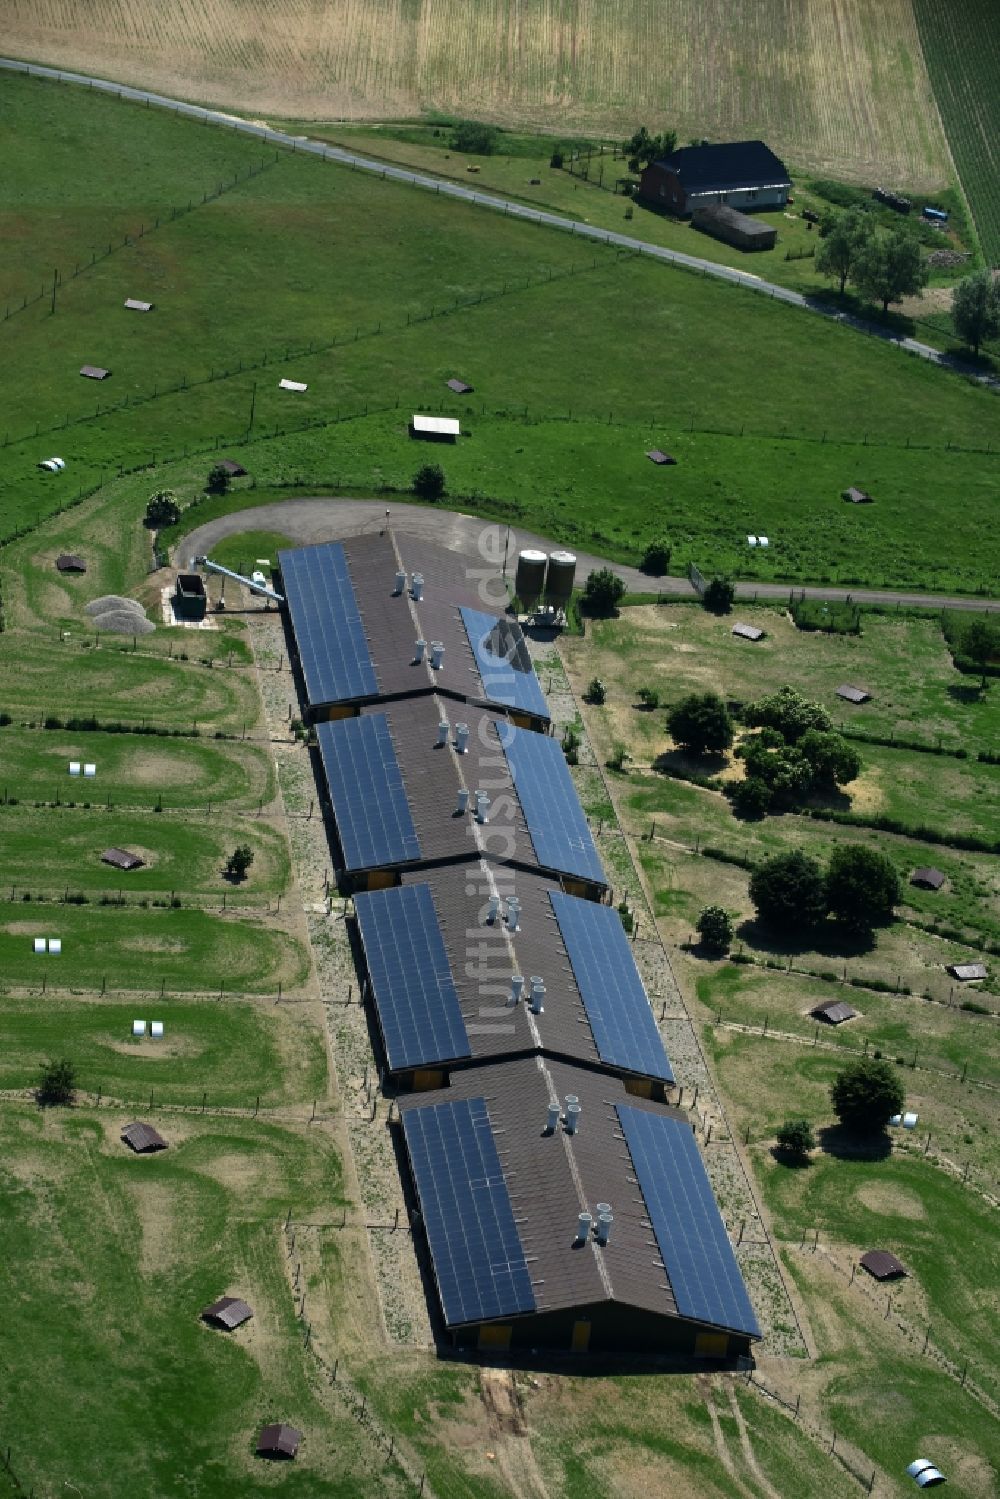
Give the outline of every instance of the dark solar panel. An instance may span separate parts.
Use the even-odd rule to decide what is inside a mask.
[[[606,883],[605,875],[562,751],[556,739],[503,724],[500,729],[500,736],[539,865],[544,868],[575,875],[602,885]]]
[[[535,1297],[483,1097],[404,1109],[402,1124],[419,1197],[446,1323],[453,1326],[535,1311]]]
[[[673,1083],[672,1071],[617,910],[555,891],[549,895],[585,1008],[601,1061]]]
[[[430,888],[424,883],[355,895],[355,908],[391,1071],[472,1056],[470,1046]]]
[[[483,684],[483,696],[489,701],[524,710],[549,720],[550,713],[520,627],[508,620],[462,606],[460,612]]]
[[[759,1337],[759,1327],[691,1129],[685,1121],[618,1104],[616,1109],[680,1316]]]
[[[379,868],[419,858],[421,852],[386,715],[379,713],[317,724],[317,739],[329,788],[346,870],[359,870]]]
[[[289,607],[310,704],[346,701],[377,694],[378,685],[343,548],[338,542],[278,553],[285,595]]]

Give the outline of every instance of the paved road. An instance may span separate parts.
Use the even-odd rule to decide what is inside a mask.
[[[218,541],[247,530],[273,530],[302,545],[346,537],[379,528],[385,524],[386,506],[380,502],[347,498],[295,498],[238,512],[213,520],[184,537],[175,550],[175,561],[184,567],[197,555],[209,555]],[[518,550],[527,546],[549,551],[564,544],[523,530],[509,530],[505,525],[437,507],[400,504],[389,507],[389,521],[393,529],[439,543],[483,566],[480,540],[489,534],[494,555],[501,555],[506,543],[510,572],[515,567]],[[896,604],[1000,612],[1000,602],[915,593],[812,587],[790,589],[787,584],[737,583],[737,597],[747,600],[788,599],[790,592],[825,601],[852,600],[859,603]],[[653,579],[638,570],[578,551],[578,576],[583,577],[593,569],[609,566],[625,581],[629,591],[661,593],[690,598],[694,589],[686,578],[668,577]]]
[[[607,244],[740,286],[754,292],[812,312],[898,346],[902,350],[1000,391],[1000,381],[919,341],[896,334],[882,325],[839,311],[827,303],[727,266],[545,211],[434,176],[370,159],[334,146],[247,121],[205,107],[103,79],[0,57],[0,68],[79,85],[218,125],[267,143],[290,148],[475,205],[516,218],[574,234],[581,238]]]

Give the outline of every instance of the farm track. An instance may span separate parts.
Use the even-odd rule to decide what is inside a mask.
[[[332,496],[286,500],[227,515],[206,523],[183,538],[174,552],[181,558],[208,554],[219,541],[247,529],[276,529],[297,544],[306,545],[369,531],[384,521],[384,502]],[[791,593],[828,602],[849,600],[856,603],[1000,612],[1000,599],[966,598],[928,594],[744,582],[736,584],[736,597],[745,601],[787,599]],[[392,510],[392,528],[423,537],[472,558],[480,557],[478,546],[485,522],[475,516],[434,507],[407,504]],[[629,591],[691,597],[694,586],[684,577],[651,578],[639,570],[579,551],[576,560],[581,575],[607,566],[623,578]],[[519,547],[534,547],[550,551],[562,543],[519,529],[510,549],[512,559]]]
[[[302,152],[361,171],[529,222],[571,233],[576,237],[609,245],[736,286],[822,316],[834,322],[895,345],[900,350],[1000,392],[1000,378],[979,371],[918,340],[900,336],[883,326],[841,311],[817,299],[764,280],[752,274],[562,216],[423,173],[391,165],[335,147],[177,99],[95,77],[31,64],[0,56],[0,68],[44,79],[97,89],[126,101],[167,109],[183,116],[297,152]]]

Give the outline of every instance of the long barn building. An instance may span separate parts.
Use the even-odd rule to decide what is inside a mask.
[[[726,1361],[746,1352],[761,1333],[686,1112],[679,1108],[675,1077],[562,750],[550,733],[550,713],[517,623],[469,590],[464,560],[441,548],[388,533],[280,553],[287,619],[306,715],[316,725],[318,772],[325,789],[331,850],[340,887],[353,895],[352,939],[383,1086],[398,1098],[400,1155],[417,1243],[425,1245],[438,1305],[434,1315],[440,1341],[497,1353],[521,1347],[575,1352],[664,1353]]]

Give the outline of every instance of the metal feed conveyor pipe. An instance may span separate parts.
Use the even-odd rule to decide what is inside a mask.
[[[194,558],[195,565],[202,567],[207,571],[225,576],[239,582],[251,590],[262,595],[279,604],[284,604],[285,598],[266,585],[255,581],[249,578],[212,561],[204,556]]]

